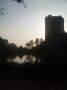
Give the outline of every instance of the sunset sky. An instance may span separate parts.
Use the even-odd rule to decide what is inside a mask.
[[[24,1],[27,6],[27,8],[24,8],[22,5],[22,3],[17,3],[16,1],[8,0],[0,0],[0,9],[3,8],[5,8],[4,13],[4,15],[1,15],[0,13],[0,36],[6,39],[8,39],[9,42],[11,43],[11,42],[16,44],[19,45],[23,45],[23,47],[25,43],[30,40],[35,40],[37,38],[41,38],[45,39],[45,16],[50,15],[48,14],[55,15],[62,15],[64,17],[65,23],[65,31],[67,31],[67,0],[24,0]]]

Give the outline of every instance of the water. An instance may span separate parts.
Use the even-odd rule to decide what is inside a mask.
[[[0,90],[6,90],[2,88],[7,88],[7,90],[13,89],[12,90],[19,90],[22,89],[23,90],[24,89],[24,90],[30,90],[33,89],[33,90],[47,90],[48,88],[49,90],[53,90],[57,88],[58,90],[62,90],[63,87],[63,90],[66,90],[67,89],[67,84],[65,83],[65,85],[64,85],[64,77],[66,82],[67,81],[67,78],[66,77],[67,77],[67,74],[66,73],[64,74],[64,72],[62,72],[63,73],[57,72],[55,71],[54,67],[50,66],[47,67],[45,65],[44,66],[42,65],[41,67],[39,67],[38,66],[36,67],[35,65],[37,65],[38,63],[41,63],[41,59],[38,58],[39,58],[31,55],[0,55],[0,63],[8,63],[8,64],[10,63],[13,64],[13,63],[18,64],[20,67],[17,68],[16,67],[14,67],[12,65],[9,68],[8,65],[5,66],[3,65],[2,66],[0,65],[0,83],[1,85],[0,85]],[[29,64],[35,64],[35,65],[33,65],[34,67],[32,67],[30,66],[30,67],[27,67],[25,66],[24,68],[23,67],[24,65],[23,64],[27,64],[28,62]],[[48,71],[48,69],[50,69],[52,67],[54,69],[52,73],[51,71]],[[65,75],[63,76],[62,73]],[[36,62],[37,64],[35,64]],[[62,81],[62,83],[60,83]],[[60,81],[60,80],[62,80]],[[22,66],[22,67],[21,67]],[[43,66],[43,67],[42,66]],[[65,76],[66,75],[66,76]],[[59,83],[58,83],[59,82]]]
[[[25,55],[23,56],[12,56],[14,57],[8,56],[4,56],[2,57],[1,55],[0,60],[0,62],[3,63],[11,63],[20,64],[24,64],[28,63],[31,64],[40,63],[40,59],[34,56],[30,55]]]

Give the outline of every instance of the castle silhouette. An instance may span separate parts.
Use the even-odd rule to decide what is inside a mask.
[[[48,15],[45,19],[45,40],[48,41],[53,40],[51,41],[56,41],[56,40],[61,38],[64,33],[64,18],[63,18],[60,16],[54,16]]]
[[[64,28],[64,18],[61,16],[57,16],[47,15],[49,16],[45,17],[45,43],[44,47],[45,49],[44,48],[45,54],[48,58],[49,55],[49,59],[51,56],[51,58],[55,57],[54,58],[58,57],[56,58],[65,58],[67,54],[67,33],[65,33]]]

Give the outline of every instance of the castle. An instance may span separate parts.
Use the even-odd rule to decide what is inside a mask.
[[[52,41],[53,42],[57,40],[61,39],[64,33],[64,18],[60,16],[54,16],[48,15],[45,19],[45,41]]]
[[[61,16],[55,16],[47,15],[49,16],[45,17],[45,46],[44,44],[45,48],[45,51],[44,49],[45,55],[48,55],[46,56],[50,58],[51,56],[51,58],[54,57],[55,58],[56,57],[60,58],[59,57],[63,58],[61,57],[66,57],[67,53],[67,34],[64,30],[64,18]]]

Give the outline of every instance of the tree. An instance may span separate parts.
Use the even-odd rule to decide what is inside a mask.
[[[30,40],[30,41],[26,43],[26,47],[29,49],[33,48],[34,44],[33,45],[33,40]]]
[[[39,44],[39,38],[36,38],[35,43],[34,41],[35,46],[38,46]]]
[[[4,38],[0,37],[0,47],[5,47],[9,45],[7,44],[9,44],[7,39],[2,39]]]
[[[40,44],[42,44],[44,40],[42,39],[44,38],[40,38]]]
[[[10,52],[14,52],[12,53],[16,52],[17,48],[17,47],[14,43],[10,43],[7,48],[8,48],[9,53]]]
[[[30,47],[30,43],[28,42],[24,45],[29,49]]]
[[[23,53],[23,46],[19,46],[18,48],[18,52],[19,54]]]
[[[30,40],[29,44],[30,42],[30,49],[34,47],[33,40]]]

